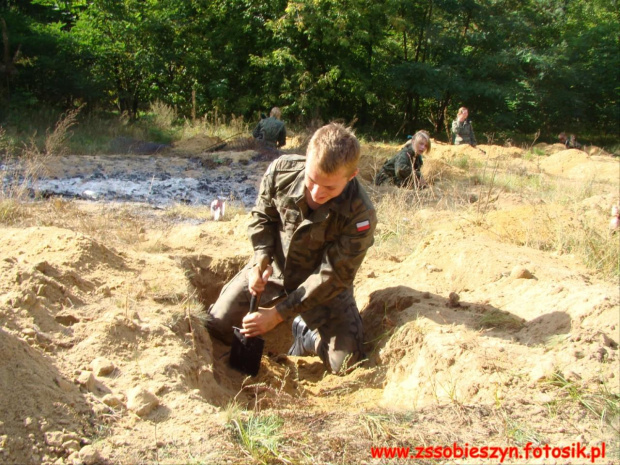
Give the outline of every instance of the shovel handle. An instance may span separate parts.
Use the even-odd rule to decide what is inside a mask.
[[[252,295],[251,297],[250,304],[250,308],[249,313],[252,313],[258,310],[260,298],[260,295]]]

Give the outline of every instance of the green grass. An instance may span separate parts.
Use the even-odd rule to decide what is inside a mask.
[[[465,154],[463,154],[453,160],[451,163],[452,166],[459,168],[463,170],[467,171],[469,170],[472,163],[472,162],[469,157]]]
[[[540,148],[534,147],[532,147],[524,153],[522,157],[523,159],[528,161],[532,161],[539,157],[543,157],[547,155],[546,154],[544,150]]]
[[[552,188],[551,184],[546,183],[541,175],[519,172],[517,173],[508,173],[500,174],[495,181],[497,186],[507,192],[514,192],[535,191],[544,192]]]
[[[247,455],[251,457],[259,463],[273,463],[274,461],[286,463],[286,459],[283,455],[282,448],[284,441],[284,436],[282,432],[284,424],[284,420],[278,416],[273,414],[263,414],[255,412],[246,412],[239,409],[232,404],[227,410],[227,427],[231,431],[233,438]]]
[[[491,310],[483,315],[480,319],[478,323],[481,328],[488,328],[517,331],[524,326],[524,320],[511,314],[508,312],[500,310]]]
[[[560,371],[556,371],[546,383],[557,390],[558,399],[553,407],[559,410],[564,408],[567,403],[579,406],[587,411],[591,415],[599,419],[602,424],[607,424],[614,430],[616,434],[620,434],[620,394],[611,392],[605,384],[602,384],[595,389],[589,388],[575,382],[566,378]]]
[[[520,422],[509,417],[505,418],[505,435],[509,438],[518,446],[522,447],[529,443],[537,445],[547,443],[546,439],[537,431],[528,425]]]

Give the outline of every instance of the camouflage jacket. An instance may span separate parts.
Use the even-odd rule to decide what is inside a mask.
[[[254,264],[264,265],[273,261],[274,270],[273,279],[282,282],[288,297],[275,306],[284,319],[301,313],[333,298],[345,290],[352,287],[354,279],[367,251],[374,241],[374,231],[377,223],[375,210],[366,192],[356,178],[348,183],[342,193],[313,211],[309,210],[305,197],[305,186],[304,179],[305,157],[298,155],[284,155],[272,162],[262,180],[248,232],[254,249]]]
[[[453,141],[455,145],[466,144],[476,146],[477,144],[471,122],[467,120],[463,122],[459,122],[457,119],[452,122],[452,133],[454,137],[454,141]]]
[[[564,144],[566,148],[570,148],[581,149],[583,145],[576,141],[576,137],[573,133],[567,137],[567,138]]]
[[[413,181],[412,176],[414,171],[418,179],[422,178],[420,170],[423,165],[423,159],[422,155],[416,155],[412,146],[411,142],[408,142],[395,156],[385,162],[375,178],[375,184],[379,185],[386,181],[390,181],[395,185],[400,187],[405,186],[413,186]]]
[[[278,147],[283,147],[286,143],[286,131],[284,122],[274,117],[270,117],[268,118],[261,119],[253,131],[253,137],[274,145]]]

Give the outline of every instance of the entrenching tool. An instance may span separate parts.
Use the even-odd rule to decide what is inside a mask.
[[[228,137],[204,149],[204,152],[211,152],[223,149],[228,143],[230,140],[244,133],[238,133],[236,134]]]
[[[237,327],[233,327],[234,335],[231,348],[229,360],[231,367],[245,374],[256,376],[259,370],[265,342],[263,338],[259,336],[253,337],[248,337],[241,333],[241,329]],[[250,313],[257,311],[259,305],[260,297],[252,295],[250,303]]]

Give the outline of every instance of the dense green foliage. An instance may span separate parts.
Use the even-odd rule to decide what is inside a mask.
[[[508,135],[540,133],[549,140],[562,130],[601,138],[618,135],[619,112],[620,26],[617,0],[126,0],[0,0],[0,21],[3,49],[0,62],[0,124],[26,108],[49,107],[67,109],[86,103],[87,112],[118,111],[135,118],[155,100],[173,106],[181,116],[203,115],[216,110],[221,114],[244,116],[251,121],[275,104],[283,108],[284,120],[301,125],[316,120],[342,119],[373,135],[397,136],[423,128],[444,139],[459,106],[468,106],[478,134],[495,134],[496,141]]]

